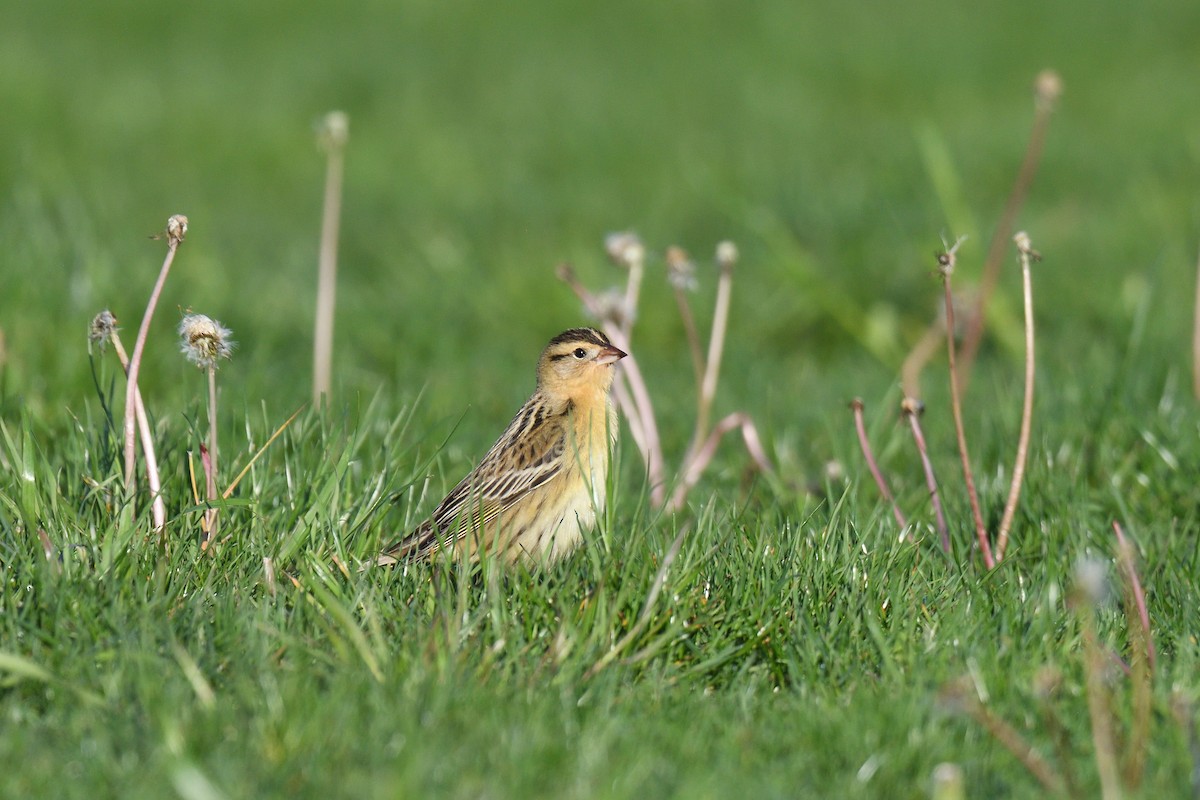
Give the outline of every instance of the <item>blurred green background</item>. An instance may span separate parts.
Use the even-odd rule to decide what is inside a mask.
[[[0,322],[8,343],[3,402],[69,407],[91,391],[83,332],[95,311],[110,306],[132,338],[165,248],[147,239],[173,213],[187,213],[192,229],[166,289],[143,377],[150,397],[169,397],[193,376],[173,351],[178,307],[209,313],[233,329],[240,349],[221,377],[227,395],[292,407],[307,398],[323,161],[312,130],[325,111],[343,108],[350,116],[336,332],[335,401],[396,389],[403,398],[426,386],[426,413],[446,417],[476,404],[493,430],[529,392],[534,355],[549,336],[584,319],[575,298],[552,277],[554,264],[569,259],[593,287],[618,282],[599,245],[606,231],[634,228],[655,254],[676,243],[707,264],[716,241],[730,237],[741,246],[722,403],[768,417],[768,428],[813,424],[854,392],[877,398],[895,379],[899,359],[934,312],[938,287],[929,277],[939,238],[967,234],[959,281],[971,282],[1019,163],[1032,118],[1031,82],[1039,69],[1057,68],[1066,87],[1034,189],[1019,221],[1046,257],[1035,278],[1046,368],[1090,370],[1119,360],[1139,302],[1154,308],[1144,335],[1168,350],[1164,370],[1186,366],[1197,233],[1196,169],[1200,158],[1200,105],[1194,101],[1200,7],[1190,2],[841,4],[673,2],[555,3],[41,3],[4,4],[0,50],[0,240],[4,243]],[[682,330],[661,280],[661,258],[652,264],[637,351],[666,393],[690,392]],[[1003,280],[1014,321],[1019,319],[1016,271]],[[710,273],[696,298],[703,319],[714,286]],[[939,189],[931,158],[949,178]]]
[[[169,475],[183,483],[184,432],[197,417],[203,377],[178,354],[174,329],[187,307],[232,327],[240,348],[220,373],[226,465],[309,398],[316,259],[325,166],[314,124],[333,108],[349,114],[332,402],[349,426],[321,417],[272,452],[270,487],[340,485],[336,452],[363,405],[380,396],[387,418],[416,403],[401,444],[368,429],[366,464],[396,482],[433,473],[431,494],[479,454],[532,389],[534,358],[550,335],[587,320],[553,269],[566,260],[596,289],[622,280],[601,249],[606,232],[636,229],[652,253],[634,346],[657,402],[669,459],[678,459],[692,428],[691,366],[660,254],[678,243],[704,266],[694,303],[706,327],[715,281],[711,251],[724,238],[741,247],[717,413],[743,408],[755,418],[782,475],[741,507],[742,455],[728,445],[696,497],[714,501],[694,516],[658,517],[638,507],[641,475],[628,445],[613,527],[623,538],[596,570],[633,613],[677,524],[698,526],[682,558],[738,596],[702,601],[709,632],[678,665],[667,655],[603,685],[570,683],[610,633],[609,620],[589,623],[593,562],[581,556],[549,580],[512,581],[510,636],[576,614],[585,639],[555,685],[537,662],[548,639],[501,661],[513,678],[489,685],[493,649],[469,639],[462,682],[440,661],[439,628],[411,610],[400,578],[369,596],[388,625],[389,683],[335,658],[319,610],[282,591],[278,610],[258,597],[258,555],[276,552],[276,517],[253,510],[257,540],[213,558],[178,554],[169,613],[148,579],[64,582],[11,580],[22,641],[0,645],[107,694],[118,715],[80,710],[58,685],[12,691],[14,785],[41,786],[68,768],[118,787],[163,787],[183,737],[199,763],[230,786],[285,785],[271,752],[336,790],[439,786],[481,796],[496,769],[514,794],[559,792],[564,774],[578,797],[664,786],[686,796],[723,795],[752,778],[782,797],[826,782],[850,796],[918,796],[934,761],[958,757],[997,794],[1017,768],[979,731],[933,714],[936,685],[979,664],[1009,719],[1030,718],[1024,688],[1039,662],[1068,663],[1076,646],[1060,598],[1076,554],[1109,553],[1108,523],[1123,518],[1143,546],[1167,685],[1194,692],[1195,415],[1187,399],[1200,208],[1199,4],[1192,2],[821,3],[611,2],[605,4],[412,2],[72,3],[55,0],[0,5],[0,420],[38,452],[37,488],[51,492],[106,468],[85,336],[92,315],[110,307],[131,343],[166,247],[150,237],[176,212],[191,219],[148,343],[140,386],[166,440]],[[1035,268],[1040,375],[1029,474],[1012,571],[983,575],[898,540],[863,473],[845,401],[860,394],[905,508],[929,518],[915,453],[893,424],[899,362],[935,315],[941,288],[931,274],[940,240],[966,234],[955,284],[972,284],[1023,154],[1033,115],[1032,81],[1052,67],[1065,83],[1037,178],[1019,221],[1046,259]],[[990,515],[1007,483],[1021,393],[1018,273],[1010,255],[966,415]],[[939,357],[926,374],[927,431],[963,547],[968,536]],[[224,693],[210,716],[199,714],[163,643],[179,636]],[[300,569],[316,573],[359,495],[349,488],[326,528],[311,527]],[[842,460],[854,491],[822,507],[801,491],[830,459]],[[1182,787],[1187,751],[1166,727],[1150,761]],[[778,611],[766,660],[762,674],[748,650]],[[377,576],[339,582],[348,609]],[[19,540],[28,570],[45,566],[28,536]],[[10,469],[8,491],[33,493],[35,481]],[[379,784],[370,769],[341,771],[352,762],[401,771]],[[276,625],[296,652],[277,664]],[[1075,734],[1088,742],[1079,691]],[[418,756],[394,759],[408,735]],[[416,515],[433,497],[396,506]],[[448,437],[447,458],[424,462]]]

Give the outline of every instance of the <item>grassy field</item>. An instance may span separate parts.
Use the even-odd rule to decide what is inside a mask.
[[[1128,795],[1176,798],[1200,791],[1196,704],[1200,702],[1200,420],[1190,385],[1200,127],[1193,82],[1200,6],[1186,2],[957,4],[927,0],[868,9],[797,3],[409,4],[163,4],[132,0],[86,5],[53,1],[0,8],[0,275],[0,795],[76,797],[928,797],[936,764],[959,764],[969,797],[1044,795],[1035,777],[948,694],[955,680],[1026,739],[1083,798],[1101,794],[1087,681],[1096,674],[1108,693],[1119,761],[1147,742],[1145,776]],[[625,430],[607,514],[586,548],[547,572],[441,569],[354,572],[353,566],[426,513],[484,450],[532,389],[534,359],[550,335],[588,320],[553,270],[565,260],[595,289],[623,280],[603,255],[606,232],[636,229],[652,254],[633,345],[658,408],[668,460],[678,464],[694,422],[692,375],[683,329],[661,267],[667,245],[685,246],[701,266],[695,309],[706,327],[716,282],[711,249],[724,238],[740,246],[718,413],[745,410],[756,422],[779,473],[748,480],[746,455],[731,437],[680,514],[652,509],[638,455]],[[943,356],[924,372],[925,429],[950,520],[955,554],[941,553],[917,454],[898,416],[900,362],[938,311],[933,252],[964,234],[956,285],[973,284],[1029,138],[1033,76],[1051,66],[1066,84],[1033,189],[1017,221],[1046,258],[1034,268],[1039,377],[1029,469],[1008,558],[992,572],[979,564],[954,439]],[[313,304],[324,164],[312,126],[335,107],[350,114],[332,396],[326,409],[306,409],[250,470],[223,514],[224,544],[201,553],[187,462],[207,432],[204,376],[179,355],[174,329],[187,308],[219,318],[239,344],[219,373],[223,485],[310,396]],[[191,220],[148,340],[140,385],[154,424],[170,518],[165,548],[120,509],[123,381],[112,353],[88,352],[88,321],[111,308],[130,347],[166,246],[149,238],[176,212]],[[964,411],[984,516],[994,531],[1008,490],[1022,400],[1021,300],[1015,255],[1008,258]],[[1128,661],[1137,648],[1115,557],[1114,520],[1135,542],[1156,650],[1147,736],[1136,733],[1139,683],[1109,660],[1088,670],[1090,620],[1102,649]],[[868,476],[846,405],[864,397],[872,441],[914,529],[904,538]],[[1094,607],[1070,603],[1080,562],[1099,564],[1113,596]],[[651,604],[661,565],[682,531],[681,546]]]

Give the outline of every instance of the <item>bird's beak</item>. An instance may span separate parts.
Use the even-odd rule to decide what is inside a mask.
[[[615,347],[610,345],[601,349],[595,360],[595,363],[603,365],[611,364],[627,356],[628,354]]]

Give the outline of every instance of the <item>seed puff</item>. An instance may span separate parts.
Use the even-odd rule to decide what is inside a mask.
[[[574,328],[551,339],[538,361],[536,390],[474,470],[444,498],[430,518],[375,559],[380,566],[427,557],[451,547],[455,555],[477,560],[483,550],[510,564],[524,559],[547,564],[572,552],[604,506],[610,450],[617,433],[615,410],[610,398],[615,363],[626,356],[602,332],[589,328]]]

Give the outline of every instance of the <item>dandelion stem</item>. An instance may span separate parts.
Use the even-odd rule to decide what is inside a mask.
[[[314,406],[319,407],[322,397],[329,395],[331,384],[331,368],[336,287],[337,257],[344,164],[344,153],[348,132],[348,120],[343,112],[332,112],[323,120],[321,137],[327,156],[327,164],[319,254],[319,266],[316,314],[314,330],[314,353],[313,398]]]
[[[209,459],[206,471],[206,499],[213,504],[218,497],[217,484],[218,455],[217,410],[216,368],[215,363],[207,368],[208,388],[208,412],[209,420],[208,443],[208,453]],[[214,506],[206,510],[205,515],[206,520],[205,535],[206,540],[215,538],[217,534],[218,518],[218,509]]]
[[[982,336],[987,305],[997,285],[1005,251],[1016,220],[1037,172],[1050,120],[1062,90],[1062,82],[1057,73],[1048,70],[1039,74],[1035,81],[1035,117],[1026,150],[1016,178],[992,238],[985,258],[980,289],[964,335],[963,348],[963,386],[968,382]]]
[[[694,316],[686,295],[686,290],[680,287],[673,288],[675,298],[684,327],[688,343],[697,390],[701,387],[704,374],[704,361]]]
[[[1022,271],[1025,325],[1025,347],[1026,351],[1024,396],[1021,425],[1009,492],[999,527],[995,553],[997,562],[1003,560],[1011,527],[1021,492],[1027,459],[1033,407],[1035,371],[1034,323],[1030,262],[1037,254],[1032,250],[1028,235],[1021,231],[1016,237]]]
[[[153,526],[155,531],[161,533],[165,527],[165,503],[161,493],[161,483],[152,434],[139,387],[135,389],[135,413],[144,455],[148,486],[151,494]],[[129,358],[114,327],[110,337],[115,351],[123,369],[128,376],[129,366]]]
[[[667,248],[665,255],[668,282],[672,289],[684,328],[693,369],[697,393],[703,382],[704,370],[704,358],[694,316],[688,298],[688,292],[695,288],[695,267],[688,255],[681,247],[673,246]]]
[[[998,742],[1014,756],[1051,794],[1062,795],[1064,788],[1064,782],[1055,772],[1049,763],[1006,721],[996,715],[980,702],[975,701],[968,704],[968,713]]]
[[[716,448],[723,436],[736,428],[740,428],[747,451],[759,470],[770,474],[773,470],[752,420],[743,412],[735,412],[722,419],[712,430],[703,444],[686,463],[681,477],[676,487],[667,510],[676,511],[682,508],[687,494],[695,485],[715,454]]]
[[[632,339],[632,329],[636,316],[640,295],[640,289],[644,273],[644,257],[639,248],[636,257],[628,259],[629,267],[624,305],[625,315],[622,326],[626,345]]]
[[[1151,629],[1144,591],[1137,573],[1133,557],[1133,548],[1124,535],[1124,531],[1119,522],[1113,521],[1114,532],[1118,540],[1118,544],[1122,559],[1122,566],[1131,590],[1141,626],[1146,635],[1146,657],[1151,668],[1155,668],[1156,654],[1151,636]]]
[[[570,265],[563,263],[557,269],[557,275],[576,295],[591,314],[599,319],[605,333],[614,345],[628,354],[618,365],[616,392],[618,401],[632,428],[636,425],[640,430],[634,434],[635,442],[639,443],[646,465],[652,504],[656,507],[661,507],[665,499],[664,461],[652,403],[636,360],[620,325],[610,317],[603,314],[595,297],[578,279]],[[622,377],[626,380],[629,392],[625,394],[621,383]]]
[[[881,495],[889,502],[898,525],[902,530],[907,526],[907,522],[896,501],[878,465],[867,435],[864,419],[864,404],[861,398],[855,398],[851,403],[858,440],[866,462]]]
[[[698,404],[696,424],[690,451],[694,452],[707,434],[707,429],[718,382],[730,304],[734,258],[722,260],[718,285],[708,351]],[[685,458],[685,465],[691,458]]]
[[[629,422],[630,431],[636,445],[643,458],[643,466],[648,467],[649,459],[649,454],[640,415],[630,393],[627,381],[623,373],[618,371],[614,383],[613,391],[618,409],[625,415]]]
[[[1152,673],[1147,662],[1145,653],[1148,640],[1144,632],[1132,625],[1133,631],[1131,636],[1135,648],[1130,657],[1132,672],[1132,718],[1130,734],[1123,762],[1123,778],[1125,786],[1135,790],[1140,784],[1144,774],[1150,731],[1152,696]]]
[[[928,453],[925,439],[919,419],[922,408],[920,402],[912,398],[906,398],[901,404],[902,412],[909,422],[912,433],[921,461],[932,505],[935,512],[936,525],[943,551],[949,553],[951,546],[947,524],[940,498],[938,486]]]
[[[1102,800],[1117,800],[1122,796],[1112,727],[1113,720],[1104,676],[1106,660],[1103,650],[1098,642],[1092,605],[1081,609],[1081,620],[1083,627],[1085,677],[1086,695],[1095,750],[1094,754],[1101,785]]]
[[[637,411],[637,417],[641,423],[652,503],[656,507],[662,507],[666,493],[663,456],[652,402],[638,364],[620,327],[610,320],[601,324],[613,345],[627,353],[618,366],[619,371],[624,374]]]
[[[920,381],[920,375],[926,365],[937,351],[945,333],[941,320],[935,320],[925,331],[914,347],[905,358],[901,368],[901,385],[905,396],[917,400],[921,398]]]
[[[1063,770],[1064,793],[1070,798],[1079,798],[1083,796],[1079,790],[1072,766],[1073,761],[1071,753],[1069,734],[1049,699],[1042,699],[1042,717],[1048,733],[1053,742],[1057,759]]]
[[[950,278],[955,264],[956,251],[963,239],[959,239],[955,245],[939,256],[939,268],[943,282],[946,314],[948,362],[952,409],[964,477],[978,540],[985,565],[988,569],[994,568],[995,564],[981,512],[970,461],[962,415],[961,397],[956,364],[956,350],[953,332],[955,328],[953,301]]]
[[[1118,562],[1125,579],[1125,607],[1131,651],[1129,656],[1132,676],[1132,721],[1129,741],[1124,753],[1123,776],[1125,786],[1134,790],[1140,785],[1144,772],[1151,716],[1153,672],[1156,658],[1144,594],[1138,575],[1133,546],[1126,538],[1119,522],[1113,521],[1113,529],[1118,541]]]
[[[190,361],[207,374],[209,425],[207,447],[201,447],[206,480],[206,499],[210,506],[204,513],[201,544],[204,548],[216,532],[219,511],[213,504],[217,497],[218,443],[216,372],[220,358],[229,358],[236,343],[230,339],[231,332],[215,320],[204,315],[188,313],[181,321],[179,328],[181,340],[181,350]]]
[[[134,478],[136,457],[135,450],[135,435],[136,399],[140,366],[151,320],[176,253],[186,234],[188,221],[186,216],[174,215],[168,219],[166,231],[168,250],[142,319],[128,367],[124,419],[124,481],[129,498],[130,510],[134,510]]]

